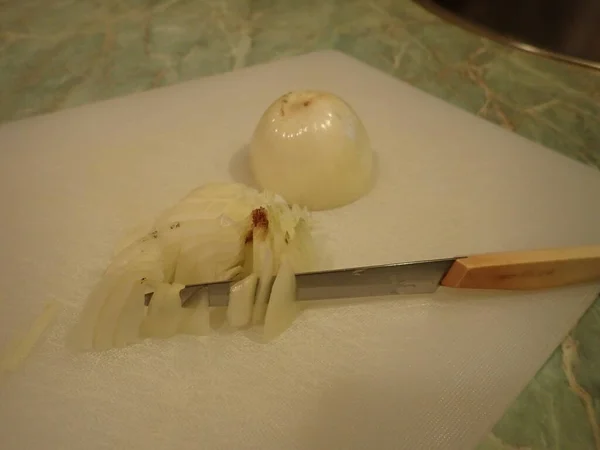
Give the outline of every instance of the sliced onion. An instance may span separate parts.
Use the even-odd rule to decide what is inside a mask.
[[[272,252],[267,242],[255,242],[254,244],[258,258],[254,259],[256,265],[256,260],[260,260],[259,278],[252,319],[252,324],[256,325],[261,324],[264,320],[269,296],[271,288],[274,269]]]
[[[119,249],[99,282],[90,295],[78,322],[69,336],[70,345],[74,348],[87,350],[112,348],[132,344],[144,337],[166,338],[178,333],[203,334],[225,322],[227,308],[209,308],[208,301],[201,300],[195,309],[180,307],[179,291],[183,285],[238,279],[251,275],[250,280],[259,278],[256,288],[256,307],[249,309],[249,292],[243,295],[244,301],[234,299],[229,321],[237,326],[244,326],[249,322],[258,324],[264,321],[271,282],[283,255],[294,263],[293,268],[310,266],[305,249],[309,247],[311,239],[308,213],[302,208],[288,206],[283,199],[271,193],[258,191],[239,184],[217,183],[195,190],[160,216],[144,234],[139,229],[131,234],[131,242],[119,245]],[[264,224],[255,229],[248,240],[248,232],[253,229],[251,213],[258,208],[265,209],[268,219],[268,226]],[[150,292],[154,292],[149,308],[144,307],[143,295]],[[242,312],[236,313],[236,303]]]
[[[307,271],[313,269],[317,262],[316,251],[310,230],[310,219],[306,210],[294,205],[290,208],[288,205],[278,202],[274,202],[265,207],[268,211],[269,223],[269,232],[266,237],[271,247],[274,260],[274,276],[279,266],[281,260],[284,256],[297,272]]]
[[[156,228],[169,228],[173,223],[194,220],[205,220],[212,221],[223,215],[234,221],[239,221],[248,217],[251,211],[261,204],[265,197],[258,192],[240,183],[212,183],[193,190],[177,204],[160,215],[156,222]]]
[[[134,242],[115,255],[112,260],[106,271],[108,273],[118,273],[119,275],[136,270],[146,270],[154,273],[152,278],[162,278],[161,269],[159,262],[161,253],[160,247],[156,241],[149,237],[147,237]]]
[[[111,294],[119,277],[115,272],[111,274],[105,274],[104,276],[94,288],[87,300],[78,321],[69,334],[67,342],[70,347],[77,350],[93,350],[94,346],[94,332],[100,312],[103,307],[106,300]]]
[[[211,261],[212,255],[217,254],[221,260],[228,257],[231,262],[226,264],[228,269],[234,265],[238,265],[241,261],[242,243],[241,237],[243,227],[234,225],[223,226],[219,221],[215,220],[196,220],[184,223],[177,222],[173,227],[157,232],[158,245],[162,252],[162,264],[166,280],[172,280],[184,284],[190,284],[214,281],[210,279],[194,278],[195,267],[199,264],[205,269],[213,266]],[[214,270],[220,271],[220,267]]]
[[[289,240],[289,242],[286,246],[284,253],[285,258],[295,273],[307,272],[313,270],[317,270],[320,263],[319,257],[321,256],[317,250],[316,242],[311,233],[309,225],[305,222],[300,222],[295,228],[295,233],[294,238]]]
[[[203,238],[201,243],[199,238],[192,238],[182,245],[177,262],[174,277],[175,282],[183,284],[196,284],[217,281],[233,268],[241,265],[243,256],[243,241],[240,233],[234,231],[233,227],[221,227],[211,235],[213,237],[209,246]]]
[[[243,259],[242,274],[247,276],[254,272],[253,263],[253,247],[252,243],[245,243],[243,253],[244,254]]]
[[[219,306],[213,307],[209,307],[210,327],[213,330],[220,330],[224,326],[226,322],[227,308],[226,306]]]
[[[285,260],[281,266],[275,279],[271,292],[265,317],[263,333],[264,339],[267,341],[274,339],[291,326],[298,313],[298,309],[296,301],[296,282],[295,275],[289,263]]]
[[[260,276],[265,255],[265,249],[268,245],[268,242],[265,241],[264,232],[261,230],[256,230],[256,228],[253,232],[252,251],[252,268],[253,272]]]
[[[21,333],[11,341],[4,347],[0,356],[0,380],[3,380],[3,375],[7,372],[15,372],[23,362],[29,355],[47,328],[51,325],[62,306],[60,302],[53,300],[46,304],[41,314],[37,316],[31,325],[25,332]]]
[[[237,328],[243,327],[249,324],[252,318],[254,304],[258,278],[256,274],[250,274],[250,275],[234,284],[231,288],[229,298],[229,303],[227,309],[227,320],[230,325]]]
[[[132,297],[137,297],[143,306],[143,299],[144,287],[141,281],[142,276],[138,273],[127,273],[116,282],[114,289],[105,301],[99,313],[94,332],[94,349],[99,350],[106,350],[114,347],[114,338],[116,334],[119,319],[127,301]]]
[[[189,300],[196,306],[182,308],[182,320],[179,325],[179,333],[188,334],[199,336],[205,336],[210,334],[210,318],[208,293],[205,289],[201,289]]]
[[[139,328],[145,316],[146,308],[144,304],[144,296],[146,289],[144,283],[138,282],[134,282],[133,286],[128,297],[126,298],[114,330],[113,339],[113,347],[122,347],[140,342],[139,333]]]
[[[152,227],[152,223],[149,224],[139,225],[128,230],[121,239],[120,239],[115,247],[115,255],[121,252],[130,246],[134,243],[137,243],[148,239],[148,230]],[[115,259],[113,256],[113,260]]]
[[[167,338],[175,335],[185,312],[181,304],[179,293],[184,286],[179,284],[170,284],[164,283],[159,285],[153,296],[143,321],[140,327],[140,333],[141,337],[146,337]]]

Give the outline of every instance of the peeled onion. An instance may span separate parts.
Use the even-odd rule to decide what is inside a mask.
[[[290,203],[302,205],[312,210],[322,210],[342,206],[358,199],[369,191],[373,182],[373,156],[367,131],[353,109],[342,99],[330,93],[315,91],[298,91],[285,94],[270,105],[261,118],[254,132],[250,146],[251,168],[255,179],[262,188],[280,194]]]

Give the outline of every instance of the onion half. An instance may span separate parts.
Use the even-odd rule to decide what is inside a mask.
[[[255,179],[262,188],[280,194],[291,203],[301,205],[313,210],[322,210],[343,206],[356,200],[367,193],[372,187],[374,175],[374,161],[368,134],[356,112],[342,99],[330,93],[317,91],[297,91],[285,94],[270,105],[258,122],[250,144],[251,169]]]

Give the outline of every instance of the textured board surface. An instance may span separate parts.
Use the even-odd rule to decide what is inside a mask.
[[[209,181],[248,179],[242,151],[263,109],[282,92],[304,87],[330,90],[349,101],[365,122],[379,159],[379,179],[374,191],[353,205],[315,215],[319,231],[327,236],[327,250],[335,267],[446,257],[479,252],[600,243],[600,173],[476,118],[338,53],[322,52],[10,124],[0,127],[0,202],[5,210],[0,225],[0,348],[29,328],[50,300],[62,306],[51,326],[19,369],[0,378],[0,433],[2,448],[169,449],[464,449],[472,447],[494,423],[600,291],[599,283],[528,294],[439,291],[433,295],[305,311],[290,330],[274,343],[262,346],[241,335],[216,335],[206,338],[178,338],[99,354],[75,355],[64,349],[64,333],[76,318],[86,296],[110,258],[113,247],[125,231],[151,218],[196,186]]]

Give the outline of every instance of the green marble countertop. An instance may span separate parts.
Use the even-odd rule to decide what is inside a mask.
[[[195,78],[320,49],[336,48],[434,95],[584,163],[600,167],[600,72],[593,72],[508,49],[448,24],[406,0],[205,0],[0,0],[0,123]],[[597,300],[480,445],[478,450],[535,449],[600,449],[600,300]]]

